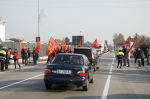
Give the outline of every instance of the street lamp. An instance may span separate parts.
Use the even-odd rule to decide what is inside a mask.
[[[39,0],[38,1],[38,38],[39,36],[39,23],[40,19],[39,10]]]

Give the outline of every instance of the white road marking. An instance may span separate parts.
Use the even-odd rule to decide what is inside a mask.
[[[107,99],[107,95],[109,90],[109,88],[111,77],[113,66],[115,58],[113,58],[112,64],[110,69],[108,77],[105,85],[101,99]]]
[[[11,86],[24,82],[35,78],[41,76],[45,74],[40,74],[35,76],[19,81],[8,85],[7,85],[0,88],[0,90],[4,89]]]

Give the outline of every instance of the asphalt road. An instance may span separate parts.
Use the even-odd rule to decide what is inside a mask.
[[[137,68],[135,64],[131,63],[131,67],[124,67],[120,69],[116,68],[116,61],[112,52],[111,52],[104,54],[100,59],[100,64],[99,62],[100,69],[99,70],[95,72],[94,79],[94,83],[89,85],[89,91],[82,91],[82,88],[78,88],[65,86],[59,86],[53,85],[52,89],[47,90],[44,85],[43,77],[43,73],[44,69],[46,66],[45,64],[41,64],[34,66],[29,66],[22,69],[8,72],[0,72],[0,99],[150,99],[150,71],[148,70],[146,71],[141,68]]]

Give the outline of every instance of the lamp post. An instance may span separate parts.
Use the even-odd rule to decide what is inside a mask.
[[[39,10],[39,0],[38,1],[38,38],[39,36],[39,23],[40,19]]]

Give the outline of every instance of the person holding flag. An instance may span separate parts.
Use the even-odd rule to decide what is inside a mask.
[[[124,66],[126,66],[126,61],[128,64],[129,67],[129,58],[127,56],[127,51],[128,53],[126,46],[130,44],[130,39],[131,39],[130,35],[127,39],[122,45],[123,48],[122,51],[124,54],[123,60],[124,62]]]
[[[127,60],[128,66],[126,67],[130,67],[130,65],[129,61],[130,55],[129,55],[132,50],[134,46],[134,41],[132,45],[130,48],[130,49],[127,50],[126,58]]]

